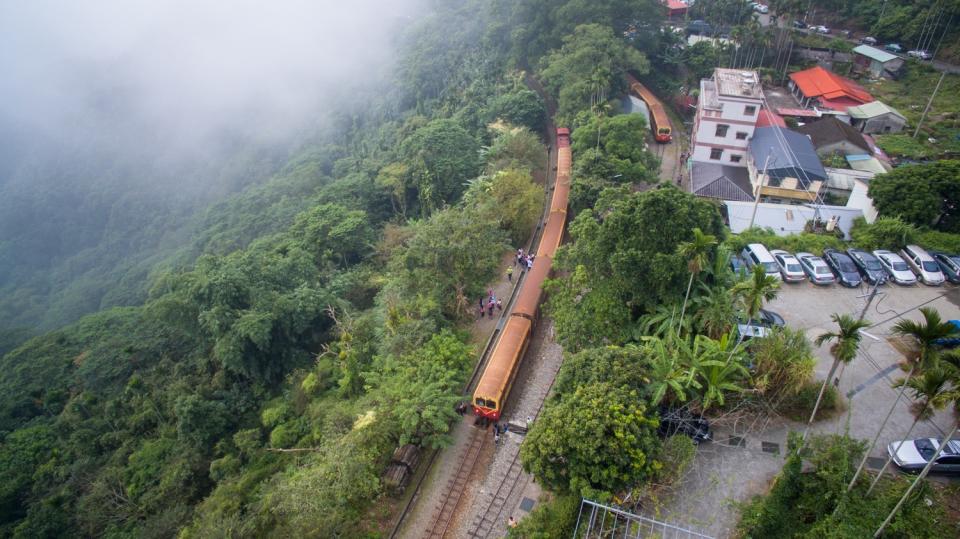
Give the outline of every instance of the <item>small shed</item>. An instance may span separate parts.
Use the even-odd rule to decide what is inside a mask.
[[[862,133],[875,134],[897,133],[903,130],[906,124],[906,118],[895,109],[879,101],[875,101],[861,105],[852,106],[847,109],[853,127]]]
[[[690,178],[691,192],[696,196],[720,200],[752,201],[754,197],[748,169],[746,167],[694,161],[691,163]]]
[[[897,72],[903,64],[903,59],[886,51],[866,45],[859,45],[853,49],[855,69],[860,72],[864,72],[875,78],[879,78],[887,74],[891,75]]]

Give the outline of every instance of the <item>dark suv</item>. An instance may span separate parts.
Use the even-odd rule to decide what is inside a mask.
[[[874,285],[881,285],[886,283],[888,277],[879,260],[870,253],[864,250],[852,248],[847,250],[846,252],[858,269],[868,283]]]
[[[858,270],[852,259],[846,254],[834,249],[825,249],[823,258],[837,277],[839,282],[844,286],[851,287],[858,287],[862,281]]]

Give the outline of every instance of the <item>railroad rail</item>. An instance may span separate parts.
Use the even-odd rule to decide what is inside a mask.
[[[462,458],[455,478],[447,484],[443,503],[435,515],[425,537],[443,537],[452,521],[463,494],[463,490],[477,464],[478,458],[471,458],[467,460]],[[481,357],[465,385],[462,394],[470,396],[486,366],[492,351],[530,271],[524,271],[518,278],[504,309],[501,313],[497,325],[485,343]],[[425,468],[416,481],[413,493],[405,505],[389,536],[392,539],[397,537],[404,522],[411,511],[422,489],[423,485],[441,450],[434,450],[425,464]],[[556,174],[548,171],[545,181],[545,188],[543,209],[533,235],[528,243],[527,253],[538,246],[543,235],[545,224],[550,214],[551,206],[551,196],[556,187]],[[476,453],[478,457],[489,435],[486,428],[471,430],[471,439],[466,454],[470,456],[475,439],[480,439],[480,446]],[[548,152],[548,163],[554,162],[553,155],[556,151],[556,130],[552,121],[548,118],[546,131],[551,143]],[[462,474],[467,478],[463,483],[457,481]],[[455,497],[452,507],[448,502]],[[463,465],[470,462],[469,470]],[[544,93],[538,92],[545,98]],[[438,529],[442,531],[437,535]]]
[[[454,477],[448,481],[447,487],[448,495],[444,497],[442,502],[432,517],[432,525],[425,533],[425,537],[431,539],[443,539],[448,530],[460,501],[487,439],[486,429],[473,429],[471,433],[471,440],[463,455],[459,460],[460,464]],[[467,466],[467,462],[472,464]]]

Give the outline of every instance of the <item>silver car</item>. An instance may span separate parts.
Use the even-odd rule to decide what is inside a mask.
[[[887,250],[875,250],[872,253],[880,262],[884,269],[890,276],[892,281],[900,285],[915,285],[917,282],[916,277],[904,260],[897,254]]]
[[[829,285],[835,283],[836,279],[833,273],[823,259],[811,253],[804,252],[796,253],[796,258],[799,262],[804,272],[812,283],[818,285]]]
[[[799,282],[806,279],[806,274],[795,256],[784,250],[776,249],[769,251],[780,269],[783,280],[787,282]]]
[[[941,439],[931,438],[921,438],[902,442],[896,440],[887,446],[888,455],[893,456],[893,462],[904,471],[911,472],[920,472],[930,461],[941,443]],[[931,471],[947,473],[960,473],[960,440],[950,440],[932,466]]]

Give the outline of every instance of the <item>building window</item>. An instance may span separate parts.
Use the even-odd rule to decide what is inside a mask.
[[[722,124],[718,124],[716,127],[715,137],[725,137],[729,128],[729,125]]]
[[[739,140],[746,140],[749,133],[745,132],[737,132],[736,135],[736,139]]]
[[[723,150],[719,148],[712,148],[711,151],[710,155],[710,159],[715,160],[719,160],[722,158]]]
[[[747,116],[754,116],[756,113],[756,106],[751,105],[747,105],[744,110],[744,114]]]
[[[742,156],[740,155],[731,155],[730,157],[730,161],[733,163],[737,163],[741,162]]]

